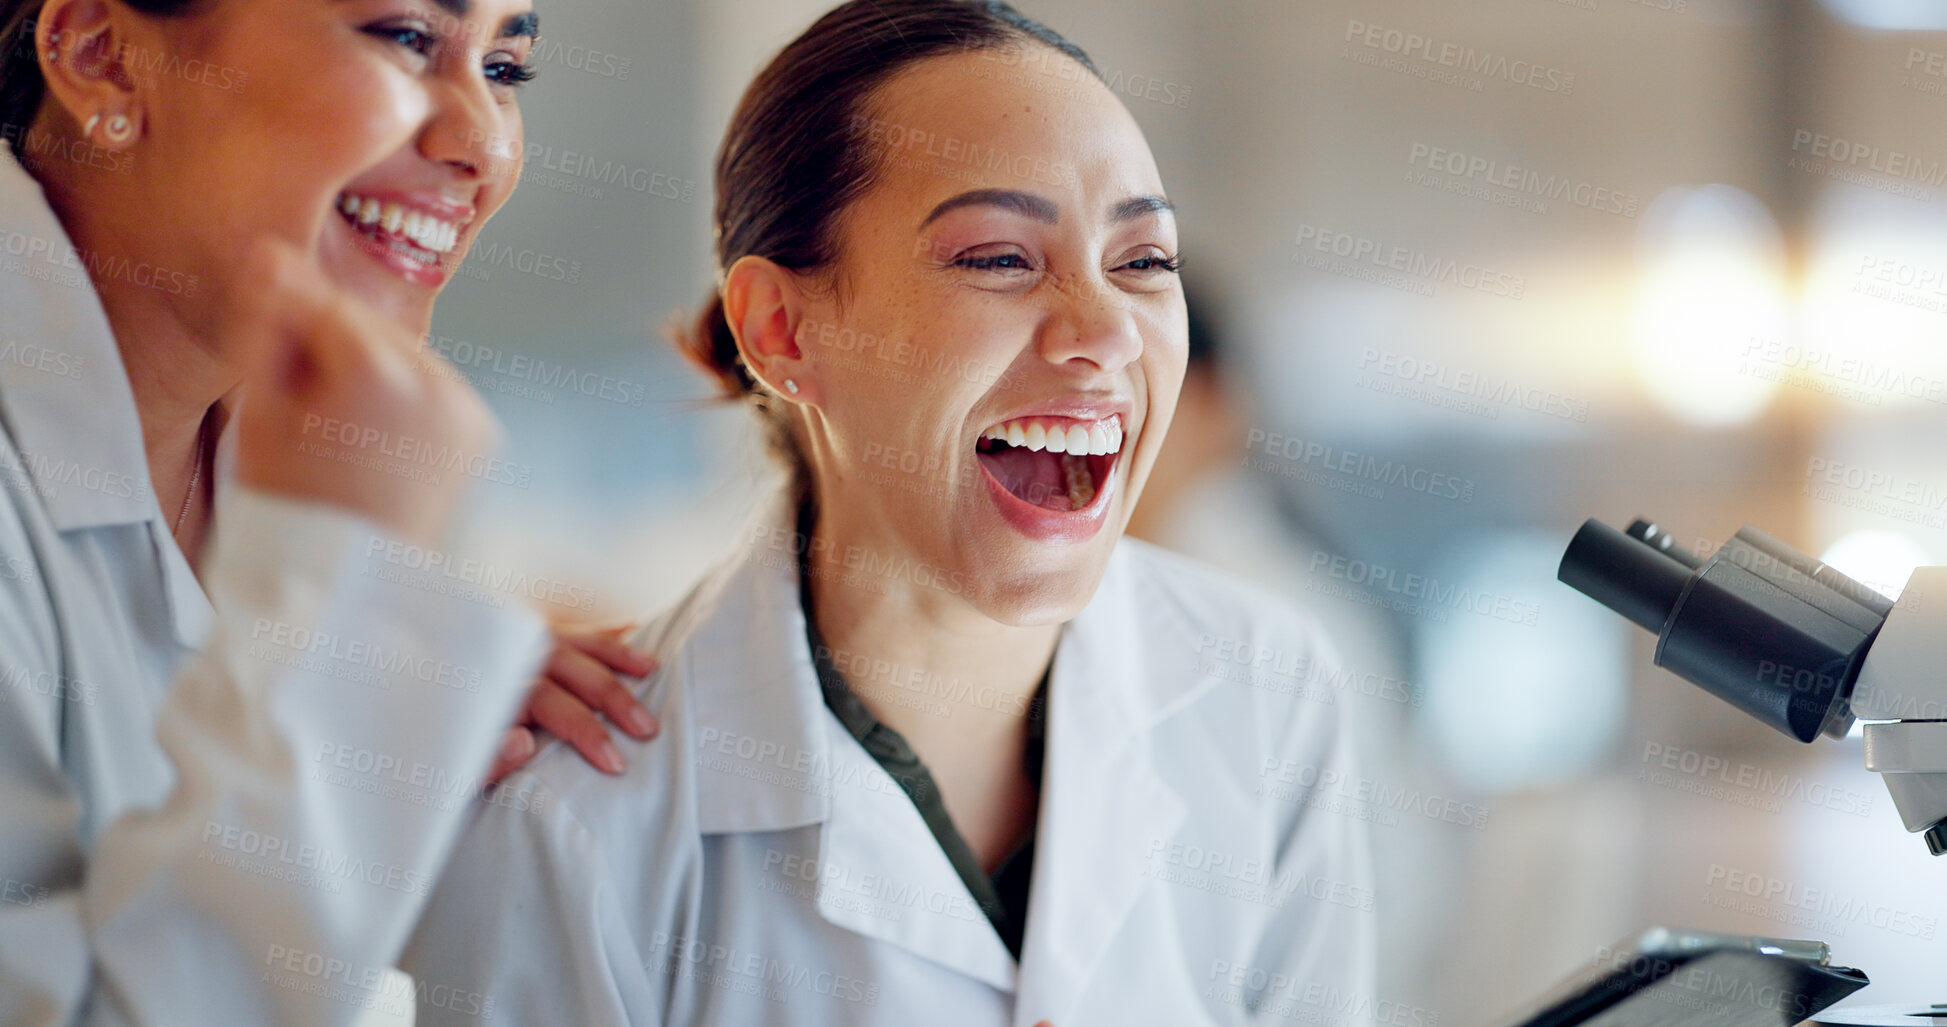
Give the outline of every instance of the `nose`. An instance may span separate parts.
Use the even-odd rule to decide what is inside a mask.
[[[429,120],[419,136],[418,148],[426,159],[456,167],[469,178],[489,177],[519,167],[521,141],[517,126],[496,100],[473,55],[450,58],[437,74]]]
[[[1058,307],[1044,328],[1038,346],[1042,357],[1053,364],[1062,365],[1078,362],[1090,365],[1102,374],[1116,372],[1139,358],[1144,346],[1129,299],[1105,281],[1079,274],[1057,282]]]

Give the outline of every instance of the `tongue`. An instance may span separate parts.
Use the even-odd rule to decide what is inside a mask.
[[[1033,451],[1022,447],[996,446],[979,452],[978,457],[987,471],[1013,495],[1026,502],[1051,510],[1067,512],[1086,504],[1093,491],[1091,480],[1082,487],[1083,495],[1071,495],[1070,471],[1077,471],[1085,478],[1089,477],[1086,460],[1043,451]],[[1079,465],[1073,468],[1066,466],[1069,461]]]

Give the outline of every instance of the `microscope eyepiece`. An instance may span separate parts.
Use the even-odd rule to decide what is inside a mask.
[[[1866,652],[1893,605],[1881,595],[1755,529],[1745,528],[1707,559],[1686,551],[1655,523],[1638,519],[1625,534],[1592,519],[1584,524],[1566,549],[1557,578],[1658,636],[1655,662],[1790,736],[1807,743],[1822,733],[1841,738],[1852,722],[1848,701]]]

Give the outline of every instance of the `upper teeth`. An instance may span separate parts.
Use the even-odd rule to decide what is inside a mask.
[[[981,438],[998,440],[1016,447],[1024,447],[1032,451],[1094,455],[1118,453],[1124,439],[1119,416],[1112,416],[1105,420],[1088,423],[1059,423],[1033,418],[1016,419],[992,426],[982,432]]]
[[[340,196],[338,207],[342,214],[362,226],[376,226],[386,232],[403,236],[424,249],[439,253],[450,252],[456,245],[460,226],[393,202],[382,203],[376,199],[347,193]]]

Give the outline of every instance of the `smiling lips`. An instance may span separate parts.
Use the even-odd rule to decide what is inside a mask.
[[[1028,505],[1059,513],[1075,513],[1089,508],[1105,485],[1123,444],[1123,428],[1119,414],[1092,421],[1061,417],[1030,417],[1007,420],[983,430],[976,446],[979,463],[1008,494]]]
[[[431,265],[455,248],[464,223],[444,219],[432,212],[405,204],[347,192],[339,196],[337,211],[354,229],[394,252],[422,264]]]

